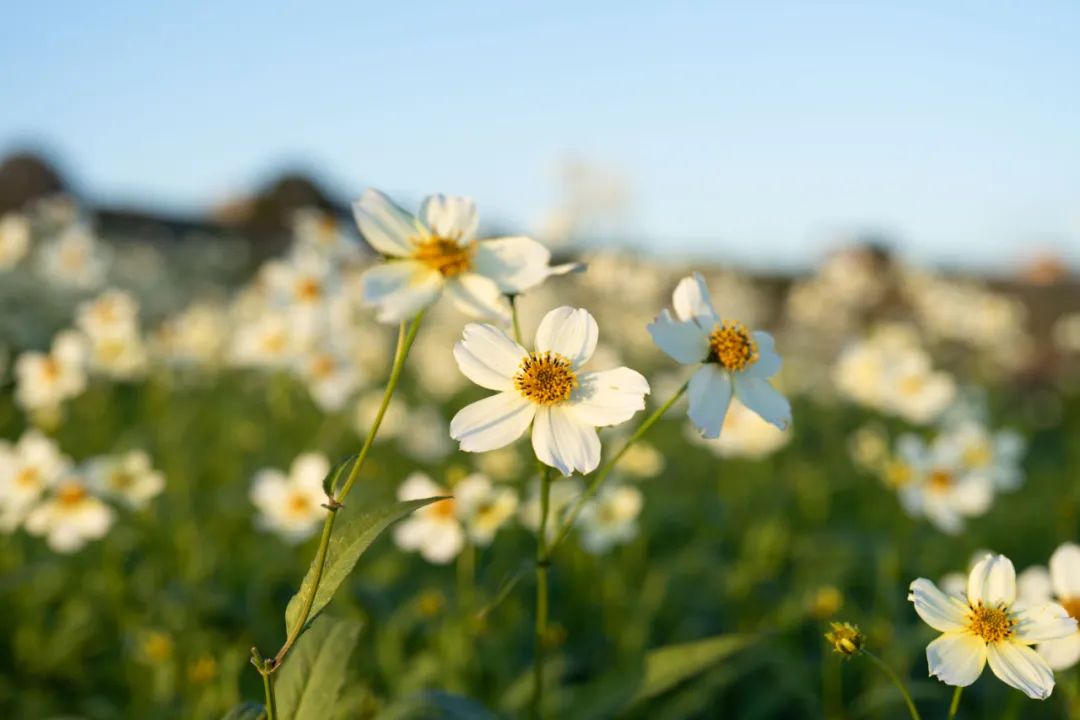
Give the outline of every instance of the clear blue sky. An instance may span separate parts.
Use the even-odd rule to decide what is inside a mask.
[[[284,164],[313,167],[350,195],[370,183],[410,199],[435,190],[473,195],[485,217],[528,226],[554,201],[552,166],[567,152],[623,172],[636,202],[624,226],[633,242],[758,264],[810,262],[834,233],[866,227],[887,229],[900,236],[904,253],[925,260],[1004,266],[1032,247],[1053,247],[1080,262],[1080,4],[970,2],[724,3],[623,2],[297,3],[278,9],[267,3],[19,3],[0,22],[0,151],[30,142],[53,150],[82,187],[97,197],[196,208],[253,184]]]

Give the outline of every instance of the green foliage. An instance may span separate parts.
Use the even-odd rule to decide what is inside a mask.
[[[275,674],[275,689],[278,711],[283,719],[296,720],[325,720],[333,715],[342,688],[346,679],[349,658],[356,646],[360,634],[361,623],[322,616],[312,623],[286,658],[282,666]]]
[[[260,704],[248,702],[235,707],[223,716],[221,720],[265,720],[266,716],[265,708]]]

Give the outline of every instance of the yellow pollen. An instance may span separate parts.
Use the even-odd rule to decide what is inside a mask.
[[[927,482],[930,490],[936,492],[943,492],[949,489],[952,484],[952,476],[950,472],[938,469],[934,469],[928,475]]]
[[[963,454],[964,463],[969,467],[976,468],[980,468],[988,466],[992,459],[992,451],[988,444],[984,442],[979,442],[966,449]]]
[[[336,364],[333,357],[326,355],[319,355],[312,361],[311,368],[311,375],[317,379],[325,379],[331,377],[336,367]]]
[[[287,508],[291,514],[299,515],[307,513],[311,508],[312,504],[306,496],[297,493],[292,495],[289,499]]]
[[[78,483],[67,483],[57,490],[56,498],[60,505],[66,507],[76,506],[88,497],[88,493],[84,487]]]
[[[42,361],[42,373],[47,381],[54,382],[59,379],[61,372],[60,364],[55,358],[47,357]]]
[[[135,478],[133,474],[123,470],[116,470],[109,476],[109,483],[112,488],[118,490],[124,490],[129,488],[134,484]]]
[[[897,488],[906,486],[911,482],[912,476],[912,469],[905,463],[898,460],[892,460],[886,466],[885,471],[886,483],[892,487]]]
[[[317,279],[309,277],[298,279],[294,288],[295,295],[298,300],[306,302],[313,302],[319,300],[322,295],[322,289],[321,285]]]
[[[453,499],[449,499],[432,504],[429,509],[429,513],[436,518],[444,520],[450,519],[455,517],[455,503]]]
[[[555,405],[566,401],[578,384],[578,379],[569,360],[560,354],[551,352],[537,353],[533,352],[523,361],[517,374],[514,379],[515,388],[527,399],[540,405]]]
[[[36,468],[28,467],[20,470],[15,477],[15,483],[22,487],[34,487],[38,485],[40,481],[40,473]]]
[[[738,322],[726,320],[714,327],[709,336],[709,361],[717,363],[729,371],[741,371],[755,363],[759,359],[758,347],[745,326]]]
[[[1012,635],[1015,621],[1011,619],[1006,610],[1000,607],[987,607],[980,602],[971,608],[967,617],[970,631],[983,639],[988,643],[992,643],[1007,639]]]
[[[457,240],[434,236],[416,244],[412,258],[439,272],[445,277],[454,277],[471,269],[475,247],[475,243],[460,245]]]
[[[1080,597],[1076,597],[1074,598],[1065,598],[1060,601],[1060,603],[1071,617],[1080,621]]]

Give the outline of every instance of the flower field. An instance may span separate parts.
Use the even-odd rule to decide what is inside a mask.
[[[285,251],[257,261],[227,238],[158,242],[103,230],[92,213],[58,198],[0,218],[0,716],[15,718],[714,718],[1080,718],[1080,400],[1080,294],[1066,284],[987,280],[908,265],[873,247],[834,252],[804,277],[767,277],[610,251],[548,248],[529,237],[490,237],[471,200],[436,195],[411,208],[368,189],[346,217],[298,212]]]

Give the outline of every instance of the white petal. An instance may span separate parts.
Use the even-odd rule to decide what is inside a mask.
[[[464,530],[457,521],[431,523],[426,536],[420,548],[420,554],[426,560],[434,564],[445,564],[449,562],[459,554],[464,544]]]
[[[1051,580],[1049,571],[1044,566],[1032,566],[1020,573],[1017,578],[1017,590],[1019,599],[1029,604],[1036,604],[1048,601],[1053,595]]]
[[[494,281],[476,273],[464,273],[446,283],[446,291],[461,311],[474,317],[497,320],[508,324],[511,317],[511,309],[508,300]]]
[[[528,237],[516,236],[481,241],[477,245],[473,259],[475,271],[495,281],[504,294],[518,294],[543,282],[552,271],[549,267],[550,253],[542,244]]]
[[[732,395],[732,386],[730,376],[713,365],[704,365],[692,376],[688,387],[689,405],[688,416],[703,437],[714,440],[719,437]]]
[[[600,456],[600,443],[595,428],[580,421],[564,407],[540,407],[537,411],[532,434],[532,442],[535,454],[540,461],[559,470],[563,475],[568,476],[576,471],[585,475],[598,467]]]
[[[1052,602],[1046,602],[1035,605],[1027,606],[1021,609],[1014,606],[1017,624],[1014,630],[1016,638],[1020,641],[1029,644],[1050,640],[1060,639],[1075,634],[1077,630],[1077,623],[1060,604]]]
[[[791,422],[791,409],[788,400],[765,379],[742,373],[736,373],[732,379],[735,394],[743,405],[780,430],[785,430]]]
[[[422,204],[421,217],[433,234],[445,239],[457,240],[461,244],[466,244],[474,238],[478,223],[478,217],[474,202],[471,198],[436,194],[426,198]]]
[[[746,369],[747,374],[762,378],[769,378],[777,374],[781,370],[782,361],[775,349],[775,341],[769,333],[758,331],[751,334],[757,345],[759,359]]]
[[[693,275],[682,279],[677,286],[673,294],[673,305],[677,319],[685,321],[694,321],[700,328],[711,329],[718,321],[718,317],[710,302],[707,286],[702,276],[696,271]]]
[[[396,523],[393,529],[393,536],[395,544],[403,550],[415,550],[423,544],[428,532],[428,524],[421,518],[413,516]]]
[[[361,233],[366,241],[379,252],[385,255],[397,257],[407,257],[412,251],[412,240],[418,233],[419,229],[415,218],[397,206],[385,195],[375,189],[368,189],[352,206],[353,214]]]
[[[1074,543],[1068,542],[1058,547],[1052,555],[1049,564],[1051,578],[1055,594],[1058,598],[1067,599],[1080,598],[1080,547]]]
[[[450,424],[450,436],[459,441],[461,450],[469,452],[481,452],[500,448],[511,443],[523,434],[532,420],[537,407],[513,390],[489,397],[466,406],[455,415]]]
[[[969,573],[967,597],[970,603],[974,604],[980,602],[988,606],[1011,605],[1016,598],[1016,578],[1014,566],[1010,560],[1002,555],[988,554],[985,558],[977,563]]]
[[[499,391],[505,391],[514,388],[513,379],[518,371],[523,360],[528,355],[527,351],[514,341],[503,331],[491,325],[471,323],[464,328],[462,340],[454,345],[454,356],[462,373],[476,384],[488,389]]]
[[[917,613],[929,626],[942,632],[959,631],[965,629],[967,625],[965,617],[968,609],[966,604],[956,597],[945,595],[931,580],[920,578],[912,582],[909,588],[908,600],[912,602]]]
[[[546,313],[537,330],[535,340],[535,351],[540,352],[554,352],[566,357],[572,364],[575,369],[587,362],[595,350],[598,338],[598,326],[592,315],[586,309],[575,309],[567,306],[563,306]]]
[[[945,633],[932,642],[928,646],[926,651],[929,673],[948,685],[965,687],[971,685],[980,675],[985,665],[987,657],[987,646],[983,640],[967,631]]]
[[[579,385],[572,394],[568,407],[579,420],[593,426],[609,426],[624,422],[645,407],[644,397],[649,391],[648,381],[639,373],[625,366],[607,371],[582,373],[579,377]]]
[[[680,321],[673,318],[668,311],[664,309],[647,328],[655,344],[665,353],[678,362],[688,364],[703,362],[708,356],[709,350],[708,333],[691,321]]]
[[[950,500],[955,509],[964,515],[977,516],[986,512],[992,504],[994,495],[992,486],[987,479],[979,476],[968,476],[958,482],[952,489]]]
[[[405,501],[443,496],[447,494],[446,490],[438,485],[425,473],[417,471],[408,475],[398,488],[396,495],[398,500]]]
[[[396,323],[409,318],[436,300],[444,282],[440,273],[416,262],[401,260],[377,265],[365,271],[362,276],[364,304],[378,308],[377,321],[387,323]]]
[[[1051,693],[1054,686],[1053,672],[1047,663],[1035,650],[1018,642],[1002,641],[989,645],[988,650],[989,665],[994,674],[1005,683],[1023,692],[1032,699],[1046,699]]]
[[[1047,662],[1052,669],[1058,671],[1065,670],[1075,665],[1080,659],[1080,633],[1075,633],[1064,638],[1042,642],[1037,646],[1036,650]]]

